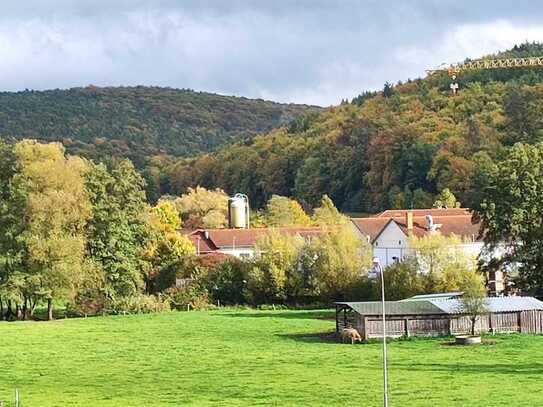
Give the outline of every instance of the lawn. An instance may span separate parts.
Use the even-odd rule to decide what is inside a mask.
[[[11,400],[15,385],[20,389],[22,406],[86,406],[277,405],[326,406],[344,405],[381,406],[382,377],[380,344],[344,345],[335,343],[318,334],[333,330],[334,321],[322,318],[323,312],[295,311],[213,311],[61,320],[50,322],[0,323],[0,400]],[[512,335],[495,337],[496,344],[473,347],[444,346],[445,339],[426,339],[395,341],[389,347],[390,406],[533,406],[543,404],[543,337]]]

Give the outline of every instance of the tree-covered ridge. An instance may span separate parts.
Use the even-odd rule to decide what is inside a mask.
[[[463,73],[458,79],[461,84],[458,95],[452,96],[449,89],[450,79],[446,73],[395,85],[386,84],[382,93],[361,95],[352,102],[328,109],[317,115],[300,118],[288,126],[254,138],[250,143],[239,143],[222,149],[215,153],[173,163],[155,163],[155,169],[169,185],[162,185],[174,193],[182,192],[189,186],[199,185],[224,188],[228,193],[241,192],[247,193],[256,207],[262,206],[273,194],[293,196],[309,206],[314,206],[323,194],[328,194],[337,206],[345,210],[371,212],[393,207],[431,207],[439,191],[447,188],[465,205],[477,207],[486,172],[516,142],[535,143],[543,140],[543,68],[492,70]],[[539,44],[525,44],[498,56],[526,56],[543,54],[543,47]]]
[[[183,89],[148,87],[114,87],[102,88],[91,86],[64,90],[5,92],[0,93],[0,136],[18,139],[30,138],[48,141],[62,141],[69,152],[100,159],[104,157],[117,156],[130,158],[140,168],[149,156],[157,154],[166,154],[174,156],[185,156],[215,150],[219,147],[237,141],[249,139],[255,135],[289,123],[304,113],[318,111],[318,107],[292,104],[281,104],[267,101],[220,95]]]

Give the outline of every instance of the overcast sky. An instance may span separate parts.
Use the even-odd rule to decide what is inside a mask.
[[[368,0],[302,1],[272,0],[238,1],[234,0],[198,1],[180,0],[1,0],[0,5],[0,90],[45,89],[93,85],[152,85],[184,88],[282,101],[324,105],[337,104],[343,98],[350,98],[365,90],[380,89],[385,81],[395,82],[424,75],[424,70],[446,62],[453,62],[502,50],[525,41],[543,41],[543,9],[538,1],[484,0],[480,1],[418,0],[378,1]]]

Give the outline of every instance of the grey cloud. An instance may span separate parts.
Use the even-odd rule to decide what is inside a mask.
[[[352,97],[364,90],[380,88],[385,81],[393,82],[424,74],[424,69],[445,61],[453,62],[466,56],[497,51],[501,47],[512,45],[511,40],[538,40],[543,28],[539,21],[543,12],[531,2],[482,1],[478,2],[439,0],[403,1],[220,1],[60,0],[54,1],[27,0],[1,4],[0,14],[0,90],[61,88],[88,85],[154,85],[190,88],[221,93],[327,105],[337,103],[343,98]]]

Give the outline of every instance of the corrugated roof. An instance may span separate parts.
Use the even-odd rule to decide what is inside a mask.
[[[387,301],[385,305],[385,313],[388,315],[449,315],[462,313],[462,304],[461,300],[455,299],[438,299],[431,299],[411,301]],[[490,313],[510,312],[533,310],[543,310],[543,303],[535,298],[531,297],[490,297],[486,299],[486,305]],[[348,306],[357,312],[362,315],[381,315],[382,305],[378,300],[374,302],[339,302],[335,304]]]
[[[531,297],[490,297],[485,300],[485,304],[489,312],[494,313],[533,310],[543,310],[543,303],[535,298]],[[448,314],[457,314],[462,313],[462,302],[457,299],[452,299],[448,300],[429,300],[435,305]]]
[[[440,308],[436,306],[429,301],[404,302],[394,301],[387,301],[385,304],[385,313],[388,315],[426,315],[445,314],[445,312]],[[380,301],[373,302],[340,302],[335,304],[348,306],[357,312],[362,315],[381,315],[382,309],[382,305]]]
[[[428,294],[416,295],[412,297],[402,300],[399,301],[401,302],[405,302],[425,300],[432,299],[438,299],[442,300],[451,299],[459,297],[464,293],[460,291],[456,292],[439,293],[433,294]]]

